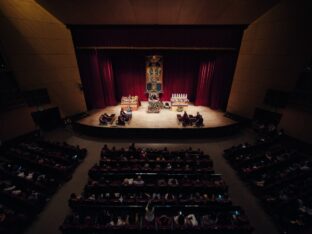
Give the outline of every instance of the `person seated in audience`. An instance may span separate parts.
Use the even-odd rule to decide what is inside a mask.
[[[172,219],[165,214],[164,214],[160,216],[159,216],[156,221],[157,223],[158,228],[162,229],[166,229],[171,228],[172,223]]]
[[[142,166],[142,170],[146,170],[144,171],[150,170],[150,166],[149,163],[145,163],[143,167]]]
[[[98,221],[100,225],[106,225],[110,223],[111,219],[111,214],[107,211],[105,210],[101,212],[98,217]]]
[[[164,197],[165,201],[170,202],[176,201],[175,200],[175,195],[171,193],[166,193]]]
[[[96,194],[91,194],[87,199],[87,200],[94,201],[96,200],[95,195]]]
[[[139,186],[140,186],[144,185],[144,181],[141,176],[137,176],[137,178],[133,180],[133,184]]]
[[[139,220],[139,216],[138,213],[134,213],[136,214],[130,214],[128,217],[128,225],[135,226],[133,225],[138,225]]]
[[[216,224],[218,221],[217,215],[214,213],[210,213],[212,214],[207,214],[202,216],[202,222],[201,222],[203,227],[206,227]]]
[[[194,227],[198,226],[198,222],[195,215],[193,214],[188,214],[185,218],[185,225],[188,227]]]
[[[174,222],[176,226],[180,227],[184,226],[185,222],[185,217],[181,211],[179,211],[177,215],[174,216]]]
[[[161,197],[160,193],[153,193],[152,197],[154,201],[155,200],[160,200],[161,198]]]
[[[144,218],[146,222],[150,223],[154,221],[155,217],[154,208],[152,204],[151,205],[151,201],[150,199],[145,208],[145,214]]]
[[[160,186],[167,186],[167,184],[165,180],[163,179],[159,179],[157,183],[159,187]]]
[[[169,178],[168,181],[168,185],[171,186],[178,186],[179,184],[178,180],[175,178]]]
[[[70,196],[70,200],[78,200],[77,195],[74,193],[73,192]]]
[[[135,184],[134,183],[134,179],[132,178],[125,178],[122,183],[122,184],[126,186],[131,185]]]
[[[111,220],[109,224],[111,226],[117,226],[118,224],[118,217],[116,215],[112,215],[111,218]]]
[[[0,228],[2,223],[3,224],[4,223],[7,216],[5,211],[3,207],[2,206],[1,204],[0,207]]]
[[[117,226],[124,226],[128,224],[128,215],[123,214],[119,216],[118,217]]]

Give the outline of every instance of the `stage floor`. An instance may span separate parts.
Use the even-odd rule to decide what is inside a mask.
[[[103,128],[130,128],[140,129],[138,128],[147,129],[162,129],[193,128],[197,128],[192,126],[184,127],[181,125],[177,119],[177,114],[183,114],[183,112],[178,112],[166,109],[162,109],[159,113],[147,113],[148,102],[141,102],[141,106],[137,110],[132,112],[132,118],[130,122],[124,126],[119,126],[114,123],[111,125],[99,125],[99,118],[101,114],[107,113],[108,115],[112,114],[116,114],[116,120],[118,116],[120,111],[120,105],[113,106],[107,107],[103,109],[98,109],[90,111],[89,114],[90,116],[84,118],[78,121],[79,124],[84,125]],[[229,126],[237,123],[237,122],[228,118],[224,117],[224,112],[213,110],[207,107],[201,106],[195,106],[191,104],[188,107],[187,114],[196,115],[198,111],[203,116],[204,122],[204,126],[200,128],[215,128]]]

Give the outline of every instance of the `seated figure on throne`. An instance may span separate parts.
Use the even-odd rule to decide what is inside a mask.
[[[153,92],[149,93],[149,101],[154,102],[160,101],[159,100],[159,94],[156,92]]]

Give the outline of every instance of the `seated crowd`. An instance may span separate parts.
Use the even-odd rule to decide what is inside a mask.
[[[260,200],[264,207],[273,218],[282,232],[289,233],[299,233],[300,231],[311,230],[312,212],[312,200],[310,195],[312,194],[312,158],[310,152],[306,152],[302,146],[298,146],[298,143],[294,141],[275,129],[271,132],[261,127],[261,134],[254,145],[246,143],[232,147],[224,151],[224,156],[233,167],[245,181],[249,183],[251,189]]]
[[[89,180],[82,193],[78,195],[74,193],[69,197],[69,205],[72,210],[72,214],[68,215],[60,229],[65,233],[101,233],[105,232],[172,231],[179,231],[188,230],[202,232],[209,230],[220,233],[251,233],[252,229],[241,208],[233,205],[228,195],[228,188],[220,174],[215,174],[212,167],[212,160],[200,150],[189,149],[178,151],[170,151],[166,148],[160,150],[139,148],[132,144],[126,149],[110,148],[106,145],[102,148],[100,162],[89,170]]]
[[[78,146],[73,146],[66,143],[61,143],[45,141],[36,139],[32,139],[12,145],[6,145],[1,148],[0,165],[0,233],[20,233],[35,217],[49,200],[51,196],[60,186],[63,183],[70,178],[74,168],[83,160],[86,155],[86,149],[82,149]]]
[[[196,115],[197,116],[189,115],[188,115],[186,111],[185,111],[183,115],[177,114],[177,118],[179,122],[181,122],[184,127],[187,126],[193,126],[200,127],[204,126],[203,122],[203,118],[201,114],[198,111]]]

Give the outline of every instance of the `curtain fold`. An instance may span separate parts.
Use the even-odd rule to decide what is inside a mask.
[[[140,101],[147,101],[147,95],[145,92],[145,86],[146,82],[145,73],[145,57],[143,56],[133,54],[127,55],[122,55],[112,56],[113,64],[113,68],[115,73],[115,77],[116,97],[118,101],[121,100],[121,97],[130,95],[134,96],[137,95]]]
[[[164,54],[163,88],[164,92],[161,96],[162,101],[168,101],[173,93],[187,93],[190,100],[196,105],[207,106],[213,109],[220,109],[225,110],[229,94],[237,56],[237,53],[210,54],[198,56],[181,53],[171,54]],[[109,106],[115,105],[120,101],[122,96],[135,95],[139,96],[140,100],[147,101],[147,95],[145,92],[145,85],[146,81],[145,74],[145,53],[128,53],[110,54],[105,51],[87,50],[77,50],[77,56],[81,79],[85,95],[86,104],[89,110]]]
[[[213,60],[209,60],[207,61],[203,61],[200,63],[197,86],[195,105],[206,106],[210,106],[211,98],[210,94],[214,84],[213,79],[215,68],[215,61]]]
[[[115,86],[114,81],[114,77],[112,63],[110,58],[104,55],[98,55],[99,61],[99,68],[101,76],[102,82],[101,84],[103,92],[104,102],[106,106],[112,106],[116,105]]]
[[[79,67],[80,75],[86,102],[88,109],[105,108],[103,107],[114,105],[116,104],[114,81],[112,66],[109,57],[100,56],[96,50],[87,50],[83,51],[77,51],[77,59]]]
[[[164,92],[161,97],[163,101],[170,101],[172,93],[184,93],[188,94],[188,98],[193,102],[195,100],[196,92],[197,79],[198,67],[198,60],[195,56],[185,55],[183,53],[179,53],[179,54],[164,56],[163,75],[163,82]]]

